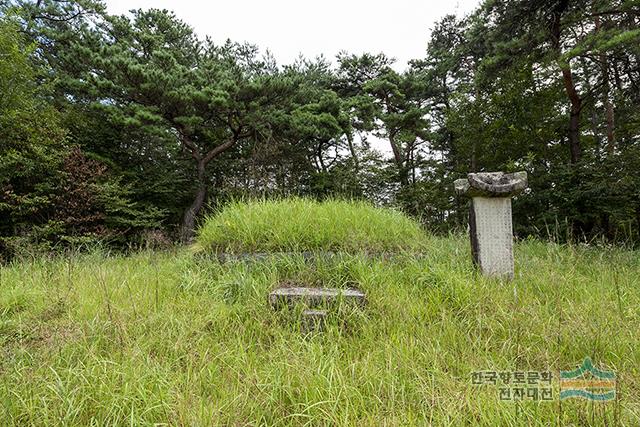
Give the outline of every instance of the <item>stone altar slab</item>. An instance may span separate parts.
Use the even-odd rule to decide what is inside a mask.
[[[269,295],[269,301],[271,306],[276,307],[283,305],[293,306],[297,303],[303,303],[309,307],[321,307],[342,300],[360,305],[365,305],[365,294],[356,289],[314,288],[308,287],[281,287],[273,290]]]

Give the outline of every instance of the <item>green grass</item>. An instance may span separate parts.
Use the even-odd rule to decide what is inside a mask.
[[[417,223],[398,211],[376,208],[365,202],[343,201],[335,200],[320,202],[308,199],[293,198],[282,200],[255,201],[247,203],[237,202],[229,205],[216,215],[208,218],[201,229],[197,239],[197,248],[222,252],[299,251],[321,250],[330,251],[357,251],[366,250],[375,252],[386,251],[413,250],[425,240],[425,234]]]
[[[509,283],[486,279],[473,272],[466,236],[422,237],[425,253],[419,259],[408,253],[387,260],[356,253],[304,262],[303,256],[287,255],[265,260],[222,264],[182,249],[176,252],[143,252],[130,256],[97,253],[15,262],[0,269],[0,425],[264,425],[275,426],[330,425],[481,425],[488,426],[557,425],[640,425],[640,259],[638,252],[557,245],[531,241],[516,244],[516,278]],[[597,366],[615,370],[620,377],[618,401],[600,404],[582,401],[500,402],[497,386],[473,386],[470,373],[479,370],[557,370],[575,368],[588,355]],[[273,312],[267,305],[267,292],[285,280],[334,286],[356,286],[367,293],[368,303],[364,310],[346,308],[331,316],[326,332],[302,337],[291,315]]]

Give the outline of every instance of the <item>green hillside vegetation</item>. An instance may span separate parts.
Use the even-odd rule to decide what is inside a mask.
[[[351,425],[508,425],[637,425],[640,420],[640,287],[640,259],[637,252],[525,241],[516,245],[516,277],[510,284],[477,276],[471,264],[467,236],[436,237],[424,235],[410,222],[394,212],[380,211],[363,205],[338,202],[319,204],[297,199],[291,202],[235,204],[206,223],[199,241],[225,250],[399,248],[419,240],[426,249],[419,259],[407,253],[385,259],[357,253],[307,260],[293,253],[256,261],[223,263],[182,249],[171,252],[143,252],[128,256],[103,252],[21,260],[0,267],[0,419],[3,425]],[[497,385],[475,386],[470,379],[472,371],[553,371],[576,368],[589,355],[596,365],[618,372],[620,400],[600,404],[579,400],[543,402],[501,402]],[[366,308],[346,308],[330,314],[325,332],[302,335],[294,313],[274,312],[267,304],[267,293],[278,285],[291,282],[360,289],[368,295]],[[354,226],[366,226],[372,237],[345,234]],[[324,224],[330,211],[334,235]],[[291,218],[293,222],[276,221],[272,218]]]
[[[469,205],[453,193],[453,182],[473,171],[527,171],[529,189],[513,200],[514,225],[517,236],[561,239],[562,243],[604,241],[608,243],[640,246],[640,96],[640,3],[636,0],[481,0],[464,15],[461,10],[411,28],[423,35],[423,51],[399,63],[393,43],[386,52],[362,49],[312,57],[302,48],[300,57],[283,63],[262,40],[233,40],[220,33],[220,44],[193,28],[177,2],[174,11],[149,7],[115,15],[102,0],[0,0],[0,260],[27,252],[56,250],[82,243],[107,245],[113,250],[143,245],[151,233],[168,241],[191,245],[211,206],[222,207],[230,200],[289,196],[363,200],[407,213],[428,229],[446,233],[464,229]],[[220,252],[325,246],[326,230],[296,230],[295,239],[241,227],[246,234],[240,246],[207,228],[201,238]],[[350,251],[373,245],[372,250],[396,250],[395,235],[370,243],[357,235]],[[341,16],[347,11],[337,8],[334,16],[372,28],[365,15]],[[350,230],[330,246],[347,249]],[[382,8],[368,8],[385,20]],[[398,224],[377,233],[404,229]]]
[[[332,251],[388,251],[415,250],[425,242],[425,234],[418,223],[396,210],[376,208],[366,202],[332,200],[320,202],[309,199],[295,198],[294,199],[253,201],[246,203],[238,202],[225,206],[221,212],[207,219],[199,233],[196,248],[201,249],[236,252],[281,251],[311,251],[315,250]]]
[[[120,15],[112,0],[0,0],[0,426],[539,426],[640,426],[640,0],[481,0],[468,9],[447,4],[450,13],[411,27],[413,41],[423,32],[423,51],[398,63],[398,45],[383,43],[388,52],[338,48],[334,57],[303,51],[289,63],[276,57],[285,45],[265,46],[262,40],[233,41],[223,28],[192,28],[181,2],[171,2],[176,9],[139,8]],[[468,235],[470,198],[456,193],[454,183],[472,172],[527,172],[528,189],[511,198],[516,277],[509,281],[485,278],[473,267]],[[561,371],[577,369],[589,357],[595,368],[617,373],[615,401],[559,400]],[[358,9],[323,6],[362,43],[381,21],[393,41],[388,11],[364,4]],[[552,401],[533,401],[529,386],[500,378],[496,384],[473,384],[477,372],[553,372]],[[335,297],[336,305],[270,307],[273,289],[285,287],[332,287],[343,291],[278,290]],[[312,28],[274,25],[283,14],[271,7],[262,19],[295,42]],[[254,9],[231,11],[209,1],[210,12],[241,23]],[[287,19],[291,23],[309,20],[303,2]],[[527,393],[518,401],[501,400],[501,388]],[[327,317],[323,329],[310,331],[309,320]],[[362,304],[347,304],[348,294]]]

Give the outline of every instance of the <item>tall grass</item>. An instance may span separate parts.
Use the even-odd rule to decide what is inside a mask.
[[[309,199],[294,198],[294,199],[255,201],[247,203],[236,202],[225,207],[220,213],[207,219],[200,231],[197,240],[198,248],[232,252],[328,250],[361,251],[391,251],[416,248],[424,242],[425,235],[417,223],[398,211],[376,208],[365,202],[343,201],[335,200],[320,202]]]
[[[182,251],[175,253],[143,252],[129,257],[99,253],[12,263],[0,269],[0,425],[267,425],[271,426],[336,425],[482,425],[486,426],[611,425],[640,425],[640,257],[633,251],[566,246],[530,241],[516,244],[516,278],[509,283],[486,279],[473,272],[466,236],[422,237],[426,251],[419,260],[409,254],[384,260],[356,254],[310,260],[294,254],[252,262],[220,263]],[[503,402],[495,386],[473,386],[470,373],[480,370],[510,371],[574,369],[588,355],[597,365],[615,370],[620,377],[618,401],[593,405],[586,401]],[[303,336],[293,319],[272,310],[267,303],[267,292],[285,280],[340,286],[355,286],[367,293],[367,307],[331,315],[326,332]]]

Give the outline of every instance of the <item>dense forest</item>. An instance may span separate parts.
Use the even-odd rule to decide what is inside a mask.
[[[6,256],[25,250],[54,248],[96,241],[120,247],[191,240],[200,218],[235,198],[296,196],[364,199],[404,210],[434,231],[442,232],[466,225],[467,201],[454,195],[451,182],[471,171],[528,171],[531,189],[513,201],[517,235],[580,241],[638,242],[640,223],[640,0],[486,0],[467,17],[447,16],[433,27],[423,57],[414,59],[404,71],[397,71],[392,58],[382,53],[355,55],[345,52],[334,58],[301,59],[292,64],[280,64],[256,46],[229,41],[221,45],[197,36],[191,27],[166,10],[137,10],[125,16],[109,16],[103,3],[93,0],[0,0],[0,252]],[[385,154],[374,148],[382,143],[389,149]]]

